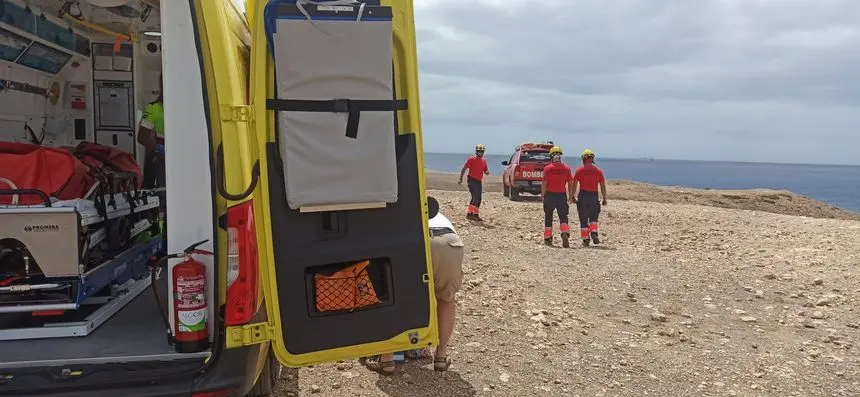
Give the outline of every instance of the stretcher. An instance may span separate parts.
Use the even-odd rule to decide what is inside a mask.
[[[103,189],[91,189],[93,199],[56,200],[41,192],[30,189],[0,189],[0,194],[36,195],[42,198],[41,205],[0,205],[0,317],[5,313],[48,313],[78,309],[88,299],[114,283],[123,283],[147,271],[147,260],[162,248],[161,237],[151,237],[159,234],[160,220],[160,200],[155,191],[135,190],[102,195]]]

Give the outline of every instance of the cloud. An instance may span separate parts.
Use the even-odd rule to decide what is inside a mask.
[[[610,2],[594,0],[476,1],[416,0],[425,148],[429,151],[467,152],[477,141],[487,144],[491,152],[506,153],[523,140],[548,139],[576,148],[589,146],[607,156],[770,161],[809,161],[859,164],[860,120],[860,9],[853,0],[617,0]]]

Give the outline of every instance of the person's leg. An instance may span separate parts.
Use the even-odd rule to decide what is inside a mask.
[[[448,344],[453,333],[456,314],[456,294],[462,285],[463,275],[462,264],[465,250],[465,246],[460,237],[455,232],[435,237],[431,240],[431,252],[437,308],[437,318],[440,335],[440,342],[436,350],[434,361],[434,370],[446,370],[448,365],[447,352]]]
[[[472,214],[472,219],[480,221],[481,220],[480,213],[480,207],[482,199],[482,183],[479,181],[472,178],[468,178],[467,182],[471,196],[470,207],[469,209]]]
[[[592,241],[596,244],[600,244],[598,229],[599,229],[599,215],[601,211],[601,206],[600,202],[596,200],[593,204],[589,216],[589,230]]]
[[[439,327],[440,337],[440,341],[435,354],[436,357],[447,357],[447,348],[454,329],[456,313],[456,301],[446,301],[441,299],[437,299],[437,319]]]
[[[477,197],[477,193],[476,189],[475,182],[472,178],[467,177],[467,186],[470,193],[470,200],[467,215],[467,219],[474,219],[478,212],[477,203],[478,202]]]
[[[544,220],[544,232],[543,236],[545,244],[550,245],[552,244],[552,237],[553,215],[554,209],[551,196],[547,195],[543,198]]]
[[[581,238],[583,242],[583,245],[588,245],[590,241],[589,234],[589,229],[588,206],[584,198],[581,194],[578,198],[576,205],[577,209],[580,226]]]
[[[558,206],[558,214],[560,222],[560,231],[562,239],[562,244],[564,248],[569,248],[569,237],[570,233],[569,218],[569,206],[566,195],[560,198],[560,202]]]
[[[157,184],[159,174],[159,170],[157,168],[158,164],[155,163],[155,152],[151,150],[146,150],[144,158],[143,166],[142,187],[146,189],[155,188]]]

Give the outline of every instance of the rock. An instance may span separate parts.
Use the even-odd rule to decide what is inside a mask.
[[[813,280],[813,285],[821,285],[823,284],[823,280],[821,278],[817,278]]]
[[[476,278],[469,281],[470,284],[474,287],[476,287],[482,284],[483,284],[484,280],[480,278]]]
[[[674,329],[670,328],[666,330],[659,330],[657,334],[661,336],[672,337],[673,337],[676,335],[676,331]]]
[[[353,366],[352,363],[344,362],[340,363],[338,363],[336,367],[338,369],[336,370],[344,371],[352,369]]]
[[[681,334],[683,335],[680,335],[679,339],[681,342],[685,342],[689,341],[689,337],[687,335]]]
[[[531,316],[531,320],[535,322],[539,322],[541,323],[548,322],[544,313],[538,313],[538,314]]]
[[[658,311],[656,311],[652,313],[650,317],[652,321],[662,322],[666,322],[668,321],[668,317],[664,314]]]
[[[742,318],[741,316],[741,321],[748,323],[756,322],[757,320],[755,317],[751,316],[743,316]]]
[[[333,383],[331,386],[332,389],[336,390],[341,389],[342,385],[339,383]]]
[[[811,318],[814,319],[824,319],[825,317],[824,313],[820,311],[816,311],[811,314]]]
[[[815,303],[816,306],[828,306],[833,304],[837,299],[838,301],[838,296],[834,294],[828,294],[823,297],[817,300]]]
[[[507,373],[502,373],[499,377],[500,381],[506,383],[510,381],[510,375]]]
[[[317,385],[311,385],[310,389],[311,391],[311,393],[316,394],[320,393],[323,390]]]
[[[480,347],[481,345],[481,343],[477,342],[469,342],[465,344],[465,346],[470,347]]]
[[[756,297],[754,298],[763,299],[764,297],[764,292],[761,290],[756,290],[754,296]]]

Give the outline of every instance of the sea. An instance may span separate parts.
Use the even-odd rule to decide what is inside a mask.
[[[597,163],[604,171],[608,179],[624,179],[666,186],[721,189],[743,189],[764,188],[786,190],[821,201],[846,210],[860,213],[860,166],[788,164],[731,162],[643,159],[621,159],[599,158]],[[469,154],[425,153],[425,168],[445,172],[459,172]],[[503,169],[501,162],[509,159],[509,155],[496,155],[486,154],[491,175],[500,175]]]

